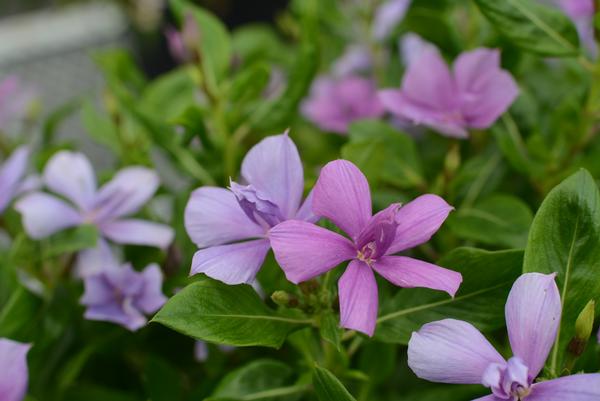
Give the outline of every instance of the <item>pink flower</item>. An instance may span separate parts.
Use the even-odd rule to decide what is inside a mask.
[[[0,400],[5,401],[20,401],[24,399],[27,390],[28,380],[27,354],[31,347],[29,344],[24,344],[0,337],[0,372],[3,372],[0,376]]]
[[[453,297],[463,279],[460,274],[429,263],[407,257],[392,255],[428,241],[444,221],[453,208],[437,195],[424,195],[405,205],[395,204],[372,216],[371,196],[367,179],[354,164],[343,159],[328,163],[322,170],[314,190],[313,211],[316,215],[328,218],[349,235],[350,239],[311,223],[297,220],[289,220],[272,228],[269,235],[276,259],[291,282],[297,283],[311,279],[330,270],[342,262],[351,261],[338,284],[342,327],[358,330],[370,336],[374,333],[378,309],[378,291],[373,270],[395,285],[402,287],[424,287],[445,291]]]

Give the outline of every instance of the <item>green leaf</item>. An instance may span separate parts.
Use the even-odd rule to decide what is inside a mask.
[[[81,120],[84,128],[90,137],[97,142],[108,147],[112,151],[117,154],[120,152],[120,143],[117,128],[111,120],[97,111],[90,101],[85,101],[81,110]]]
[[[137,66],[131,54],[127,50],[121,49],[113,49],[98,52],[93,54],[93,59],[104,74],[106,80],[113,85],[120,85],[129,90],[139,93],[146,84],[146,80],[142,71]]]
[[[334,345],[338,351],[341,350],[340,346],[342,331],[339,326],[339,318],[331,311],[325,311],[321,317],[320,333],[323,338],[324,339]]]
[[[265,359],[261,359],[252,362],[227,374],[219,384],[207,401],[230,400],[250,400],[273,401],[284,401],[297,399],[297,394],[306,390],[306,385],[292,386],[291,382],[294,376],[294,372],[289,365],[275,360]]]
[[[43,252],[43,258],[50,258],[64,254],[76,252],[80,250],[95,247],[98,237],[98,230],[96,226],[87,224],[72,229],[66,230],[50,237],[49,238]]]
[[[593,177],[585,170],[580,170],[555,187],[547,196],[540,207],[533,221],[525,254],[523,272],[557,273],[556,281],[559,289],[563,306],[561,325],[557,337],[557,345],[553,350],[548,362],[553,373],[561,373],[567,345],[574,335],[575,322],[578,315],[590,299],[600,299],[600,281],[597,276],[600,269],[600,195]]]
[[[414,141],[407,135],[398,131],[389,125],[379,120],[364,120],[351,124],[349,131],[350,141],[342,149],[342,157],[354,162],[365,174],[373,186],[380,182],[392,184],[401,187],[411,187],[424,185],[423,172]]]
[[[41,306],[41,300],[32,294],[24,287],[20,287],[14,291],[6,304],[0,311],[0,337],[19,337],[31,333],[31,326],[35,321],[35,317]]]
[[[446,223],[456,235],[462,238],[490,245],[503,246],[511,248],[524,248],[527,242],[528,230],[533,219],[533,215],[528,205],[518,198],[510,195],[500,194],[495,194],[475,203],[472,207],[461,207],[456,212],[451,214]]]
[[[189,70],[185,69],[177,69],[159,77],[146,86],[140,101],[140,108],[151,115],[159,116],[164,121],[168,121],[180,115],[189,107],[196,104],[196,85]]]
[[[162,358],[151,354],[145,364],[144,373],[144,383],[148,396],[151,401],[175,401],[182,399],[182,386],[181,379],[176,368],[170,363]]]
[[[484,15],[498,31],[524,50],[536,53],[545,56],[574,56],[579,54],[579,40],[577,32],[571,20],[564,14],[558,10],[538,4],[533,0],[474,0]]]
[[[338,379],[330,372],[326,369],[316,366],[313,371],[312,382],[319,401],[356,401],[355,399]]]
[[[461,273],[463,277],[463,281],[454,299],[442,292],[428,289],[403,289],[393,298],[383,306],[375,334],[375,338],[385,342],[407,344],[413,331],[417,330],[426,323],[447,318],[453,318],[468,321],[482,330],[493,330],[504,326],[504,307],[507,295],[513,283],[521,275],[523,251],[518,250],[498,251],[493,252],[472,248],[457,248],[439,261],[439,265]]]
[[[532,159],[527,147],[515,122],[507,113],[501,118],[501,122],[493,126],[491,130],[495,138],[500,149],[505,157],[513,168],[522,173],[528,173],[531,175],[537,175],[542,167]]]
[[[252,288],[247,285],[230,286],[214,280],[206,280],[190,284],[169,300],[157,314],[153,320],[191,337],[210,342],[238,346],[263,346],[279,348],[289,333],[310,323],[312,321],[283,316],[268,308]]]

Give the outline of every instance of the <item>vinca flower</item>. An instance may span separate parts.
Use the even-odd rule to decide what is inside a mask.
[[[32,189],[37,185],[37,179],[33,176],[24,179],[24,175],[26,171],[29,157],[29,150],[25,145],[12,152],[10,156],[0,167],[0,212],[3,212],[14,197],[19,195]]]
[[[426,262],[403,256],[392,255],[428,241],[444,221],[452,209],[443,199],[434,195],[424,195],[403,206],[394,204],[372,216],[371,196],[367,179],[355,165],[345,160],[337,160],[327,164],[322,170],[314,190],[313,210],[315,214],[329,219],[348,235],[350,239],[309,222],[290,220],[275,226],[269,234],[276,259],[291,282],[297,283],[309,280],[330,270],[342,262],[351,261],[338,283],[340,304],[341,326],[360,331],[370,336],[374,333],[378,309],[378,291],[373,270],[395,285],[402,287],[424,287],[445,291],[453,297],[463,279],[460,274]]]
[[[301,107],[303,115],[323,130],[346,135],[349,126],[352,122],[362,119],[381,117],[384,113],[384,109],[377,95],[377,90],[373,80],[356,75],[351,75],[339,78],[322,77],[313,82],[309,98],[304,101]]]
[[[408,363],[417,376],[428,381],[447,383],[481,384],[491,389],[492,395],[480,398],[476,401],[520,400],[525,401],[594,401],[600,399],[600,374],[578,374],[534,383],[543,368],[557,335],[560,324],[562,307],[559,292],[555,282],[555,274],[528,273],[523,275],[514,283],[507,300],[505,311],[507,328],[513,355],[507,362],[476,328],[467,322],[451,319],[447,319],[427,324],[411,336],[408,351]]]
[[[165,303],[167,299],[162,292],[162,274],[158,265],[154,264],[148,266],[141,272],[135,271],[129,263],[122,266],[107,266],[99,272],[88,276],[84,278],[85,291],[80,302],[87,307],[85,314],[86,319],[112,322],[123,326],[132,331],[135,331],[147,324],[146,314],[154,313]]]
[[[410,63],[403,78],[401,89],[388,89],[380,91],[380,99],[386,109],[396,116],[418,125],[425,125],[447,136],[462,138],[467,137],[467,129],[485,129],[490,127],[508,108],[517,97],[519,90],[511,75],[500,68],[500,54],[498,50],[482,48],[463,53],[457,58],[451,72],[437,49],[427,48],[422,51],[419,57]]]
[[[206,186],[199,188],[192,193],[185,210],[184,220],[186,229],[191,239],[200,249],[193,257],[191,274],[203,273],[212,278],[229,284],[252,283],[263,262],[270,247],[267,233],[272,227],[285,220],[292,219],[311,221],[317,220],[311,210],[311,195],[301,204],[304,185],[303,168],[296,146],[286,133],[265,138],[248,152],[243,161],[241,173],[244,185],[232,181],[229,189]]]
[[[28,377],[27,354],[32,346],[28,344],[24,344],[5,338],[0,338],[0,373],[0,400],[5,401],[22,401],[26,394],[28,383]]]
[[[170,244],[174,236],[173,229],[165,225],[144,220],[126,217],[139,211],[144,204],[152,197],[159,185],[159,178],[153,170],[137,166],[125,168],[116,173],[113,179],[98,189],[94,172],[89,160],[82,154],[68,151],[61,151],[53,156],[48,162],[43,173],[43,184],[53,192],[70,201],[70,203],[57,196],[41,192],[32,192],[17,201],[15,207],[21,213],[25,230],[29,236],[35,239],[45,238],[64,229],[85,224],[92,224],[96,226],[103,237],[120,244],[144,245],[165,248]],[[106,246],[100,238],[98,247]],[[85,258],[86,252],[79,255]]]
[[[593,57],[597,57],[598,51],[597,45],[595,39],[594,16],[596,12],[595,7],[594,0],[558,0],[558,4],[563,11],[572,19],[575,24],[579,34],[581,41],[585,46],[588,51]]]
[[[397,26],[403,19],[411,4],[411,0],[387,0],[376,9],[373,23],[372,34],[375,39],[381,41],[387,39]]]

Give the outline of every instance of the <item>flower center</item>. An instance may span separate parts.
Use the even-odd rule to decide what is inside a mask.
[[[236,197],[241,208],[250,219],[262,227],[267,230],[285,220],[278,206],[267,198],[264,194],[260,193],[256,188],[251,185],[244,186],[231,181],[230,185],[230,189]]]
[[[377,245],[376,241],[372,241],[367,244],[357,251],[357,259],[369,265],[374,261],[377,253]]]
[[[495,396],[500,399],[506,400],[521,401],[530,395],[531,391],[531,382],[528,376],[528,368],[519,357],[513,357],[507,362],[503,364],[494,363],[489,365],[484,374],[482,380],[483,385],[490,388]]]

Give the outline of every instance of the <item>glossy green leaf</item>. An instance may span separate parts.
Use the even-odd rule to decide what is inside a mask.
[[[530,232],[524,259],[523,272],[557,273],[556,281],[559,289],[563,306],[562,320],[557,340],[558,345],[554,348],[548,361],[551,371],[560,373],[564,359],[567,345],[573,336],[577,316],[586,305],[590,299],[600,299],[600,282],[598,273],[600,269],[600,194],[594,178],[585,170],[580,170],[555,187],[546,197],[535,216]]]
[[[457,248],[439,261],[439,265],[461,273],[463,277],[463,281],[454,299],[442,292],[425,289],[403,289],[394,297],[382,306],[374,338],[386,342],[407,344],[413,331],[418,330],[423,324],[447,318],[453,318],[468,321],[482,330],[493,330],[504,326],[504,307],[507,295],[513,283],[521,275],[523,252],[519,250],[497,251],[493,252],[472,248]]]
[[[340,344],[342,333],[342,331],[339,326],[339,317],[331,311],[327,311],[322,314],[321,318],[320,327],[320,333],[323,338],[324,339],[334,345],[336,349],[340,350]]]
[[[252,288],[247,285],[230,286],[214,280],[205,280],[190,284],[170,299],[152,320],[191,337],[210,342],[238,346],[263,346],[279,348],[289,333],[311,323],[309,320],[291,317],[283,316],[268,308]]]
[[[327,369],[316,366],[313,371],[312,380],[315,392],[319,401],[355,401],[355,399],[338,379],[329,371]]]
[[[503,194],[495,194],[479,201],[470,207],[460,207],[456,212],[452,213],[446,223],[455,234],[462,238],[490,245],[513,248],[524,248],[527,242],[528,231],[533,218],[533,215],[528,205],[514,196]]]
[[[563,13],[557,9],[542,5],[534,0],[474,0],[483,14],[500,33],[524,50],[536,53],[545,56],[576,56],[579,52],[579,41],[577,32],[571,20]]]

